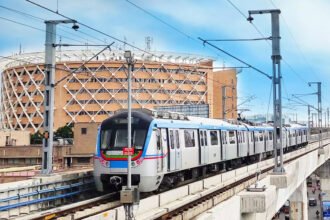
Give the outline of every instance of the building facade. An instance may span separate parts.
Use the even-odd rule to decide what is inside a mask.
[[[8,130],[0,130],[0,148],[6,146],[25,146],[30,145],[30,132],[28,131],[20,131],[10,130],[6,129]]]
[[[134,51],[135,64],[132,74],[132,102],[133,108],[154,108],[158,106],[187,105],[208,105],[208,116],[212,118],[237,118],[236,109],[237,105],[236,90],[237,81],[235,68],[221,71],[213,71],[213,60],[209,58],[183,54],[165,53],[157,53],[155,57]],[[95,55],[98,51],[83,50],[79,51],[57,51],[55,86],[55,104],[54,129],[68,124],[82,122],[100,122],[110,116],[116,111],[123,108],[127,108],[127,66],[122,51],[104,51],[89,62],[84,63]],[[1,83],[1,107],[2,127],[13,130],[28,130],[33,133],[43,128],[43,105],[44,53],[30,53],[13,56],[8,59],[0,59]],[[227,93],[223,99],[222,92]]]

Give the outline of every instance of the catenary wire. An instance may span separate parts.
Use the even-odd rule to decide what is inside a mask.
[[[35,27],[27,24],[23,23],[10,19],[0,16],[0,19],[5,20],[5,21],[17,24],[23,26],[36,30],[47,33],[47,31],[40,28]],[[84,43],[85,42],[78,41],[72,38],[65,36],[57,34],[55,35],[65,38],[69,40],[75,41],[80,43]]]
[[[283,61],[296,76],[303,82],[307,84],[309,83],[295,70],[294,69],[286,60],[287,59],[282,58]],[[243,17],[246,19],[248,18],[231,0],[225,0],[231,5],[232,5],[233,8],[239,12],[242,16]],[[265,36],[254,23],[251,23],[254,28],[260,35],[260,36],[265,37]],[[270,42],[266,41],[268,44],[269,45],[271,46]],[[273,6],[277,8],[275,5]],[[269,0],[271,1],[273,0]],[[314,90],[313,88],[312,90]]]
[[[40,17],[24,12],[11,8],[1,5],[0,4],[0,8],[2,8],[20,15],[31,18],[40,22],[44,22],[46,19]],[[64,24],[59,24],[59,29],[64,32],[73,36],[75,36],[85,41],[89,39],[85,38],[84,38],[77,34],[64,30],[64,28],[72,30],[72,28],[62,25]],[[94,37],[93,36],[83,32],[79,30],[76,31],[85,35],[98,40],[104,43],[105,42],[101,40]]]
[[[65,15],[50,9],[44,6],[29,0],[25,0],[28,2],[46,10],[53,13],[63,17],[67,19],[75,21],[79,24],[98,33],[106,36],[114,40],[125,44],[133,48],[141,51],[148,54],[158,58],[161,60],[164,59],[160,56],[158,56],[150,52],[140,48],[132,44],[122,40],[118,38],[108,34],[104,32],[90,26],[81,22],[79,22]],[[218,81],[211,79],[207,79],[221,84],[223,84]],[[180,65],[176,63],[172,63],[179,66],[181,66]]]
[[[129,0],[125,0],[129,3],[139,9],[146,13],[157,20],[166,25],[175,31],[195,41],[200,42],[198,41],[202,39],[200,38],[196,39],[190,35],[182,31],[165,21],[153,14],[146,10],[140,6],[134,3]],[[208,45],[212,47],[210,48],[214,48],[232,58],[246,65],[260,73],[267,75],[267,74],[255,67],[249,64],[248,64],[230,53],[218,47],[211,46],[209,43]],[[203,40],[203,44],[205,47],[205,42],[209,40]],[[30,0],[26,0],[28,1]]]

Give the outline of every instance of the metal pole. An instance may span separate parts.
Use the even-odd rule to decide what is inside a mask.
[[[309,82],[308,85],[311,86],[313,84],[317,84],[317,93],[316,93],[318,97],[318,104],[317,113],[318,111],[317,120],[318,122],[317,127],[321,128],[322,126],[322,102],[321,98],[322,94],[321,87],[321,82]]]
[[[132,61],[130,57],[128,60],[128,149],[131,149],[131,71]],[[128,155],[128,166],[127,183],[127,188],[130,189],[131,189],[131,155]]]
[[[56,49],[55,51],[56,37],[56,25],[60,23],[76,23],[72,20],[48,20],[50,21],[45,21],[46,27],[45,55],[45,71],[44,83],[45,87],[44,92],[44,102],[43,123],[44,127],[43,144],[42,151],[43,149],[42,160],[42,174],[51,174],[53,167],[53,137],[54,115],[54,98],[55,76],[55,64],[56,60],[55,57]]]
[[[280,11],[276,10],[271,12],[272,32],[272,47],[273,73],[273,88],[276,88],[273,93],[274,101],[274,124],[275,138],[274,139],[276,144],[274,146],[275,150],[280,149],[280,166],[278,166],[278,158],[275,158],[275,165],[274,172],[284,172],[283,161],[282,135],[282,114],[281,91],[281,77],[282,79],[281,73],[280,62],[281,58],[280,51],[280,41],[279,18]],[[279,132],[279,144],[277,137]],[[277,68],[277,73],[276,71]]]
[[[132,113],[131,108],[132,110],[132,105],[131,98],[132,94],[131,87],[132,82],[131,81],[131,72],[134,67],[133,64],[133,59],[131,51],[125,51],[124,56],[126,59],[128,67],[128,117],[128,124],[127,126],[128,130],[128,134],[127,136],[128,140],[127,145],[128,151],[131,152],[131,147],[132,149],[131,142],[131,137],[132,131],[131,122],[132,116],[131,118]],[[127,167],[127,186],[125,190],[130,196],[133,200],[132,176],[131,165],[132,154],[130,153],[128,154]],[[133,205],[134,201],[132,200],[129,202],[125,202],[124,207],[125,207],[126,217],[127,220],[130,220],[134,218],[133,213]]]
[[[318,115],[319,127],[322,128],[322,110],[321,95],[321,82],[316,83],[318,84]]]
[[[310,130],[311,125],[310,114],[310,105],[306,105],[308,106],[308,127]]]
[[[45,86],[44,95],[44,110],[43,114],[44,118],[44,131],[43,144],[42,167],[42,174],[49,174],[52,172],[53,162],[53,131],[54,109],[54,94],[55,72],[55,47],[52,45],[56,43],[56,23],[46,21],[46,31],[45,54],[45,75],[44,82]]]
[[[253,19],[250,14],[264,14],[266,13],[271,14],[272,34],[272,54],[271,58],[273,63],[272,65],[273,69],[273,75],[272,79],[273,85],[273,112],[274,122],[273,126],[274,134],[273,142],[274,150],[274,163],[275,161],[274,172],[277,173],[281,173],[285,172],[283,165],[283,159],[282,136],[282,113],[281,90],[281,78],[282,80],[281,72],[281,68],[280,39],[279,15],[281,11],[277,9],[275,10],[257,10],[249,11],[249,15],[248,20],[252,21]],[[280,152],[280,164],[278,161],[278,157],[277,152],[278,148]]]
[[[222,86],[222,105],[223,119],[226,119],[226,86]]]
[[[326,127],[329,127],[329,106],[327,109],[328,121],[328,126]]]

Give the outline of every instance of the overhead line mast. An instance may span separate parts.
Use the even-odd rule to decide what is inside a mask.
[[[272,10],[253,10],[249,11],[249,17],[246,19],[250,22],[254,21],[253,20],[252,14],[271,14],[272,32],[272,37],[271,35],[272,43],[272,55],[271,57],[273,65],[273,74],[272,78],[273,86],[273,115],[274,121],[273,125],[274,135],[273,141],[274,151],[274,161],[275,159],[274,173],[283,173],[285,172],[283,164],[283,157],[282,134],[282,107],[281,82],[282,78],[281,71],[281,60],[282,58],[280,52],[280,36],[279,19],[279,15],[281,11],[277,9]],[[280,153],[279,159],[277,150],[279,149]]]

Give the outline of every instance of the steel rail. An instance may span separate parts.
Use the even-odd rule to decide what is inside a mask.
[[[24,216],[30,218],[28,219],[38,220],[53,219],[66,216],[74,215],[75,212],[94,208],[103,204],[110,204],[110,207],[91,213],[81,216],[74,219],[81,219],[99,214],[119,207],[122,205],[119,201],[119,193],[115,192],[117,193],[112,193],[102,196],[76,203],[48,210],[38,213],[32,215]],[[229,190],[256,177],[255,173],[234,183],[228,185],[218,190],[213,192],[198,199],[191,203],[183,205],[182,207],[170,212],[163,216],[156,219],[167,219],[168,217],[172,217],[181,212],[188,209],[192,206]],[[287,163],[300,157],[311,152],[319,149],[318,147],[293,157],[284,161]],[[264,174],[273,169],[274,165],[269,167],[261,170],[261,175]],[[321,140],[313,140],[307,144],[313,144]],[[293,152],[299,149],[294,149],[296,150],[285,152],[288,153]],[[321,139],[324,140],[330,137],[325,137]],[[188,185],[192,181],[188,181]],[[200,179],[195,180],[199,181]]]
[[[179,208],[176,209],[165,214],[160,217],[156,218],[158,220],[167,220],[178,215],[184,211],[186,211],[199,204],[213,198],[214,197],[219,195],[220,194],[230,190],[238,186],[256,178],[256,174],[252,174],[248,176],[233,183],[223,187],[209,194],[203,196],[194,201],[187,204],[185,204]],[[315,147],[315,148],[303,153],[288,159],[284,161],[284,164],[286,164],[309,153],[319,149],[319,147]],[[271,166],[261,170],[260,175],[265,174],[269,173],[268,172],[273,170],[274,166],[275,165],[271,165]],[[307,144],[312,144],[320,141],[318,141],[317,139],[317,141],[313,141]],[[320,147],[322,148],[329,144],[325,144]],[[326,139],[328,138],[324,138],[322,140]]]

